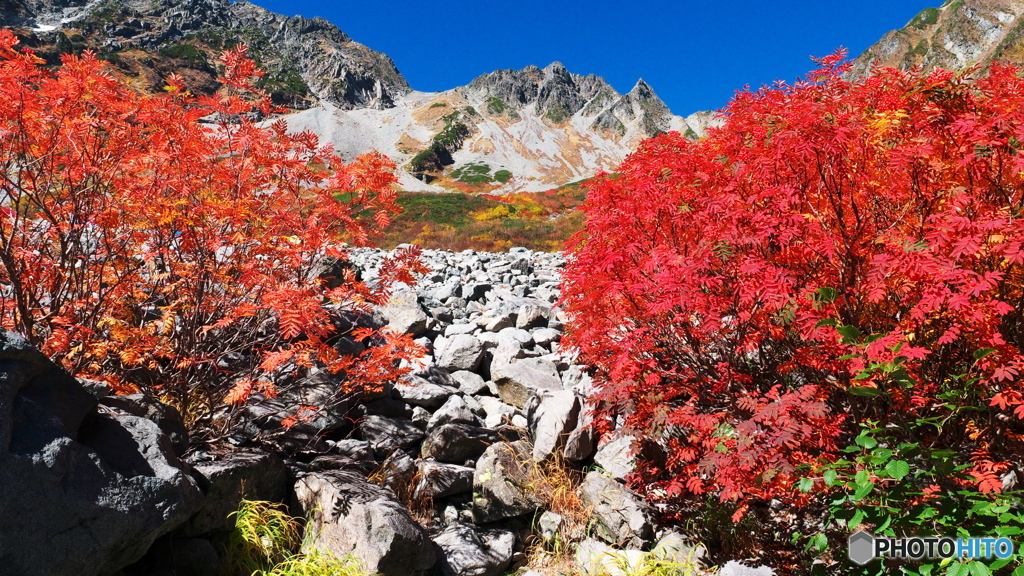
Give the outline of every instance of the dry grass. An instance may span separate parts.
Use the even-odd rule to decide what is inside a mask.
[[[566,461],[558,451],[545,461],[538,461],[532,458],[532,445],[521,452],[518,458],[519,465],[515,480],[527,497],[537,502],[542,509],[558,515],[563,519],[555,533],[546,538],[539,534],[533,536],[527,548],[527,567],[548,574],[571,574],[578,573],[574,557],[576,544],[584,539],[593,509],[582,500],[579,490],[584,474]]]
[[[424,527],[429,527],[433,524],[435,508],[432,496],[419,495],[416,488],[420,481],[421,475],[418,469],[404,472],[396,466],[393,458],[389,455],[368,477],[369,482],[391,489],[400,503],[408,509],[412,518]]]

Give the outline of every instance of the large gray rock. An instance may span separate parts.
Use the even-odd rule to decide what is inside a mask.
[[[381,312],[386,318],[391,329],[395,332],[418,336],[424,333],[427,329],[428,315],[419,304],[417,294],[411,289],[401,289],[394,292],[386,305],[381,308]]]
[[[761,565],[754,567],[747,566],[734,560],[731,560],[723,565],[716,576],[774,576],[775,572],[772,568]]]
[[[116,395],[106,396],[99,401],[101,405],[118,409],[126,413],[151,420],[168,436],[178,457],[184,456],[189,446],[189,436],[183,420],[178,410],[148,395],[140,393],[121,396]]]
[[[125,576],[216,576],[222,572],[223,560],[210,540],[199,538],[171,538],[165,537],[155,542],[143,559],[122,571]]]
[[[422,453],[423,457],[445,462],[461,463],[479,457],[486,449],[490,445],[501,440],[500,435],[495,431],[467,424],[453,423],[437,427],[428,434],[422,445]]]
[[[468,395],[477,395],[485,393],[489,393],[485,380],[477,373],[468,371],[456,371],[451,374],[452,379],[456,384],[461,392]]]
[[[485,396],[478,399],[486,414],[485,419],[485,426],[489,428],[496,428],[501,425],[510,423],[517,413],[517,409],[513,406],[504,402],[498,398]]]
[[[158,537],[171,531],[198,509],[203,499],[193,480],[182,469],[169,440],[152,421],[132,415],[95,412],[96,400],[79,383],[14,333],[0,333],[0,517],[3,523],[0,545],[0,570],[5,574],[89,575],[113,573],[140,558]]]
[[[394,390],[404,402],[431,410],[435,410],[443,405],[446,400],[458,391],[454,387],[435,383],[420,376],[408,375],[394,385]]]
[[[585,407],[581,410],[578,420],[577,426],[569,435],[566,441],[564,449],[564,455],[566,459],[571,462],[580,462],[585,460],[594,454],[595,444],[595,436],[593,428],[593,415],[589,408]]]
[[[420,571],[429,569],[435,562],[435,551],[425,530],[413,520],[406,508],[396,501],[394,494],[390,490],[371,484],[358,474],[350,472],[333,471],[309,474],[301,478],[295,485],[296,512],[308,519],[306,531],[316,536],[304,544],[304,550],[317,549],[342,557],[351,553],[370,572],[379,572],[385,576],[412,576]]]
[[[56,420],[45,430],[39,430],[39,436],[31,439],[25,436],[35,431],[22,427],[18,430],[20,443],[37,443],[41,447],[52,438],[52,434],[63,432],[66,437],[74,438],[83,421],[94,411],[98,401],[81,384],[34,348],[21,335],[4,331],[0,333],[0,373],[4,378],[0,385],[0,455],[7,452],[14,433],[19,424],[26,424],[30,421],[27,415],[22,415],[20,420],[14,420],[16,409],[28,402],[44,411],[48,417]]]
[[[532,334],[535,344],[543,346],[548,346],[561,340],[561,332],[557,330],[549,328],[541,328],[532,332]]]
[[[287,470],[282,460],[276,455],[259,452],[235,452],[219,456],[214,461],[193,463],[193,476],[206,496],[203,506],[181,530],[185,536],[198,536],[233,530],[235,522],[231,513],[237,511],[242,500],[283,501],[288,489]]]
[[[539,462],[547,458],[564,445],[569,434],[576,428],[581,407],[581,400],[572,390],[561,390],[543,394],[535,418],[533,458]]]
[[[595,462],[613,477],[622,480],[634,470],[635,456],[632,452],[633,437],[628,435],[621,435],[599,447],[594,457]]]
[[[500,399],[519,408],[524,408],[531,397],[538,394],[539,390],[561,390],[562,386],[556,366],[553,362],[539,358],[525,358],[506,364],[491,364],[491,378],[497,386]]]
[[[547,326],[547,316],[550,311],[535,304],[524,304],[518,308],[516,316],[517,317],[515,327],[521,329],[542,328]]]
[[[451,464],[447,464],[430,461],[419,461],[418,466],[419,472],[414,494],[417,498],[423,497],[440,498],[471,492],[473,487],[473,481],[474,469],[468,467]]]
[[[426,431],[428,434],[440,426],[445,424],[456,423],[466,424],[478,427],[481,423],[462,396],[457,395],[453,395],[430,417],[426,425]]]
[[[443,346],[436,351],[436,365],[451,372],[462,370],[474,371],[478,369],[484,352],[484,344],[477,338],[468,334],[458,334],[443,340]]]
[[[511,531],[499,529],[484,529],[464,524],[453,524],[435,536],[434,540],[441,552],[435,567],[431,572],[431,576],[497,576],[505,573],[514,552],[515,536]]]
[[[655,536],[654,524],[655,512],[641,497],[614,479],[593,471],[587,475],[580,488],[581,497],[586,504],[592,507],[595,521],[592,527],[593,534],[606,542],[620,546],[641,549],[652,543]]]
[[[525,442],[503,443],[492,444],[477,461],[474,477],[473,512],[474,519],[478,524],[516,517],[534,512],[539,506],[537,499],[527,490],[528,474],[525,465],[531,455]]]
[[[369,443],[377,457],[381,458],[385,456],[396,447],[413,448],[423,439],[424,435],[421,429],[415,425],[412,420],[404,418],[391,418],[383,416],[368,415],[360,419],[358,426],[359,431],[363,439]]]

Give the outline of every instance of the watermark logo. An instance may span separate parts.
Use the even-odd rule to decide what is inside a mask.
[[[851,561],[863,565],[875,559],[884,558],[915,559],[932,558],[951,559],[1008,558],[1013,555],[1015,547],[1013,542],[1007,538],[962,538],[940,537],[920,537],[902,538],[883,536],[875,536],[864,529],[850,535],[848,539],[848,556]]]

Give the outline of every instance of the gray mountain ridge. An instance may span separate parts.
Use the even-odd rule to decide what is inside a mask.
[[[484,73],[463,86],[436,93],[415,92],[389,56],[366,47],[323,18],[286,17],[241,0],[0,0],[0,25],[17,26],[25,44],[57,65],[61,54],[91,48],[139,85],[157,92],[171,72],[183,76],[187,89],[200,94],[215,91],[219,51],[244,41],[257,63],[266,73],[258,85],[272,95],[276,103],[300,112],[284,116],[297,129],[309,129],[334,146],[348,160],[368,151],[379,151],[396,161],[404,189],[439,191],[458,187],[458,168],[471,165],[513,174],[510,183],[492,181],[497,193],[545,190],[604,171],[613,171],[641,140],[673,129],[692,137],[702,136],[712,114],[696,114],[687,119],[675,116],[647,83],[640,79],[628,93],[620,94],[600,76],[573,74],[560,63]]]

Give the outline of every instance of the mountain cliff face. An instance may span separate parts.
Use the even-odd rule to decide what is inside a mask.
[[[543,69],[536,66],[481,75],[464,87],[436,93],[413,92],[388,56],[363,46],[322,18],[284,17],[245,1],[215,0],[0,0],[0,26],[15,26],[23,43],[55,65],[62,54],[92,49],[138,89],[158,92],[171,72],[182,76],[188,89],[202,94],[217,90],[217,59],[221,51],[243,41],[266,74],[258,84],[280,104],[298,111],[284,117],[293,127],[313,130],[348,159],[376,149],[397,162],[402,185],[409,190],[470,190],[496,193],[545,190],[616,168],[643,138],[674,129],[693,137],[703,134],[710,115],[696,114],[687,119],[675,116],[642,79],[627,94],[620,94],[599,76],[573,74],[557,61]]]
[[[986,65],[994,60],[1005,60],[1024,65],[1024,0],[950,0],[939,7],[925,9],[901,29],[889,32],[854,61],[853,75],[862,75],[868,72],[874,62],[887,67],[907,68],[919,64],[927,69],[940,67],[951,70],[960,70],[975,65]]]
[[[272,93],[279,103],[303,109],[323,101],[340,108],[385,108],[393,105],[394,99],[411,90],[389,57],[359,44],[323,18],[284,17],[244,1],[231,3],[227,0],[99,0],[87,3],[82,0],[0,0],[0,25],[24,27],[23,41],[54,61],[62,53],[91,48],[114,65],[119,72],[135,80],[140,89],[159,89],[166,75],[174,71],[185,77],[188,88],[204,93],[215,88],[216,60],[221,50],[245,41],[267,74],[261,81],[262,87]]]
[[[289,122],[297,128],[312,129],[331,141],[345,158],[374,148],[398,162],[403,187],[410,190],[467,189],[465,185],[478,184],[490,192],[539,191],[615,169],[641,140],[663,131],[675,130],[696,137],[703,134],[710,115],[694,115],[686,119],[674,115],[642,79],[625,95],[617,93],[602,77],[572,74],[557,61],[542,69],[533,65],[521,70],[501,70],[478,77],[466,86],[438,93],[411,92],[395,101],[395,107],[379,110],[339,110],[326,106],[291,115]]]

